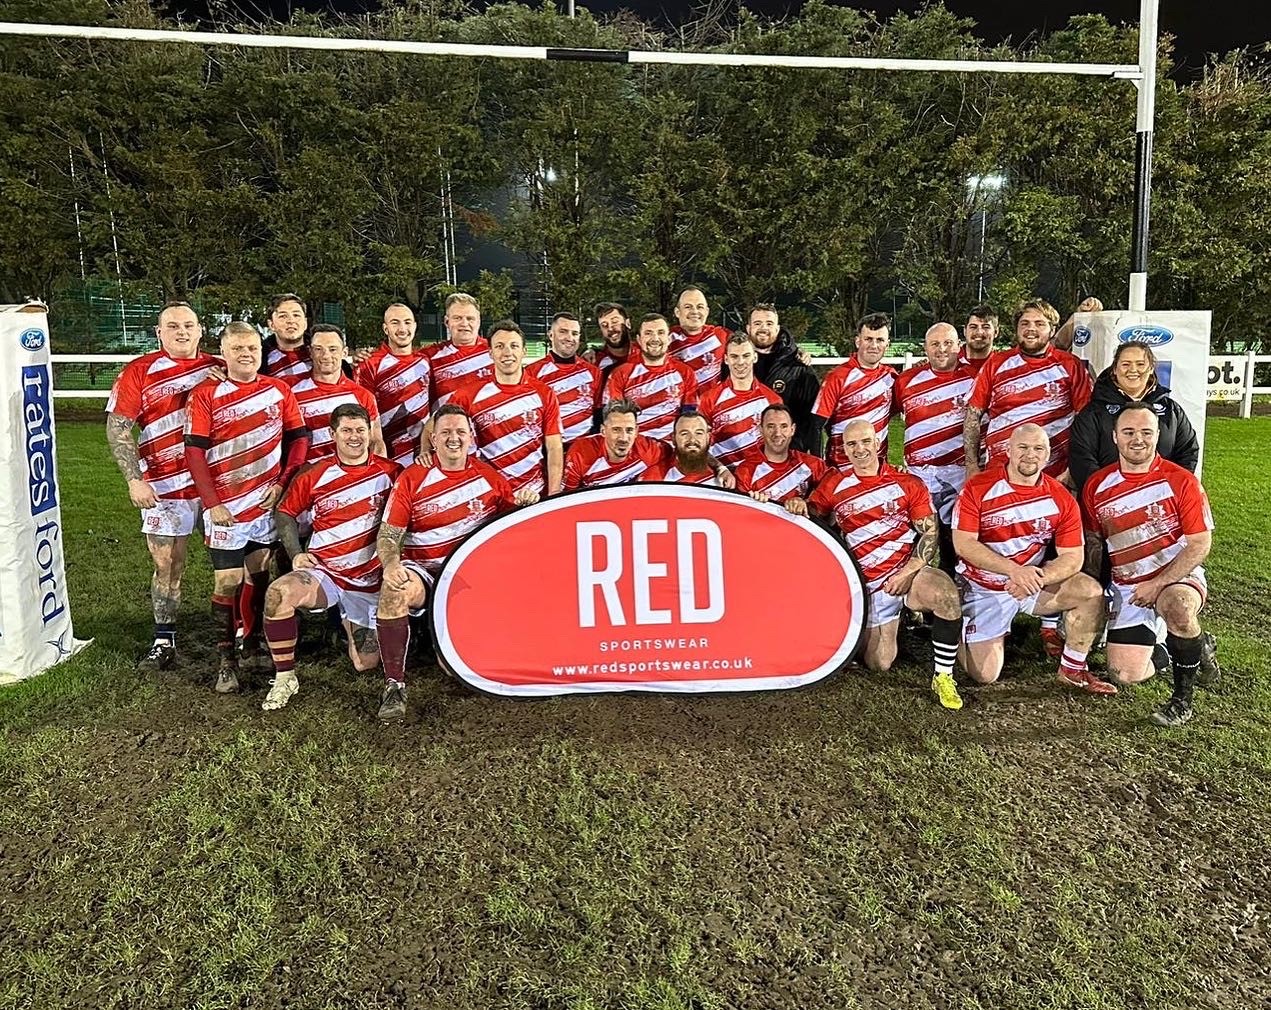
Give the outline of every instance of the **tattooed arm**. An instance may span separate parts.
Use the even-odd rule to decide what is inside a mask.
[[[938,565],[939,556],[938,533],[938,520],[934,514],[914,521],[913,526],[918,533],[919,537],[910,560],[887,579],[880,588],[891,595],[902,596],[908,593],[917,574],[925,567]]]
[[[969,407],[964,421],[963,438],[966,473],[968,478],[980,473],[980,456],[982,429],[985,412]]]
[[[395,526],[385,521],[381,523],[377,539],[377,554],[384,572],[384,583],[389,589],[401,590],[407,588],[409,581],[408,575],[401,563],[401,550],[406,532],[404,527]]]
[[[1082,572],[1099,581],[1101,573],[1104,541],[1101,535],[1086,529],[1085,534],[1085,558]]]
[[[108,413],[106,425],[106,437],[113,457],[127,483],[131,503],[138,508],[153,508],[157,502],[152,486],[142,476],[137,446],[132,433],[135,421],[120,414]]]
[[[279,510],[275,510],[275,524],[279,541],[292,561],[294,569],[298,570],[313,567],[317,560],[314,556],[306,552],[300,540],[299,527],[296,518],[286,512]]]

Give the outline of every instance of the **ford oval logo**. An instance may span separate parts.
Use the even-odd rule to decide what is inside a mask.
[[[19,336],[19,340],[22,347],[29,351],[37,351],[44,347],[46,336],[44,330],[37,328],[30,328],[23,331]]]
[[[1163,326],[1148,324],[1138,324],[1124,329],[1119,332],[1117,338],[1120,343],[1137,342],[1143,343],[1153,347],[1167,344],[1173,340],[1174,335],[1171,330]]]
[[[1092,337],[1092,332],[1089,327],[1082,325],[1075,327],[1074,333],[1074,345],[1079,347],[1086,346],[1090,341]]]
[[[863,636],[867,596],[858,567],[841,543],[816,524],[736,493],[685,485],[646,484],[594,488],[555,498],[494,519],[467,538],[446,560],[429,605],[440,662],[469,686],[498,695],[528,697],[620,691],[705,692],[795,688],[821,680],[850,660]],[[774,584],[816,586],[815,594],[770,594],[764,598],[764,620],[755,620],[755,596]],[[532,591],[508,572],[534,572]],[[798,634],[773,634],[773,628],[798,628]],[[491,634],[491,617],[499,614],[499,634]]]

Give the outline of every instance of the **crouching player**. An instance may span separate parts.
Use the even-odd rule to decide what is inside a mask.
[[[1151,718],[1158,725],[1177,728],[1192,718],[1192,695],[1198,678],[1204,683],[1202,667],[1203,636],[1198,617],[1208,590],[1202,565],[1211,547],[1213,522],[1205,491],[1193,474],[1156,454],[1159,429],[1156,413],[1147,406],[1135,405],[1123,408],[1114,425],[1113,438],[1120,459],[1095,473],[1084,485],[1083,503],[1087,525],[1086,572],[1098,574],[1105,542],[1111,561],[1112,612],[1106,641],[1109,675],[1124,683],[1138,683],[1152,676],[1157,615],[1164,619],[1167,632],[1166,645],[1175,671],[1172,697]]]
[[[969,479],[953,508],[953,541],[964,583],[963,604],[966,670],[981,684],[993,683],[1000,675],[1004,660],[1004,640],[1017,613],[1041,616],[1064,614],[1067,634],[1058,672],[1059,682],[1097,694],[1114,694],[1117,688],[1095,677],[1087,668],[1087,654],[1104,623],[1104,595],[1098,583],[1080,571],[1085,557],[1081,515],[1074,499],[1058,481],[1043,471],[1050,457],[1049,437],[1038,424],[1024,423],[1009,435],[1005,465],[993,465]],[[1042,564],[1047,546],[1053,542],[1057,557]]]
[[[872,422],[863,419],[849,422],[842,432],[842,450],[851,468],[831,468],[806,502],[813,515],[830,516],[841,531],[848,548],[860,566],[870,594],[864,645],[865,666],[878,672],[889,669],[898,655],[897,632],[902,607],[933,614],[932,633],[935,669],[931,687],[943,707],[955,710],[963,707],[953,676],[961,629],[958,593],[951,578],[939,570],[938,524],[929,493],[920,478],[897,470],[880,460],[878,439]]]
[[[469,415],[457,404],[445,404],[435,412],[428,430],[433,453],[429,465],[417,461],[403,470],[390,494],[375,546],[384,575],[376,625],[386,680],[378,716],[385,721],[403,717],[406,703],[405,662],[409,644],[409,617],[423,614],[431,586],[445,559],[466,536],[492,518],[516,506],[538,502],[540,493],[529,485],[514,492],[509,482],[489,464],[469,454],[473,438]]]
[[[297,634],[297,609],[326,609],[338,605],[348,641],[348,652],[355,669],[365,672],[379,664],[379,649],[376,638],[376,601],[382,573],[375,551],[376,533],[392,483],[401,469],[396,463],[370,454],[373,424],[366,408],[356,402],[335,407],[329,422],[336,453],[299,474],[289,486],[275,514],[279,539],[292,561],[293,570],[275,581],[266,592],[264,629],[277,675],[262,707],[267,711],[283,708],[300,687],[294,669]],[[298,517],[311,511],[313,528],[307,549],[301,544]]]

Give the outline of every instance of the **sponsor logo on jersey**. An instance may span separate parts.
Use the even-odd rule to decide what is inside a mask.
[[[440,660],[468,685],[498,695],[536,696],[613,691],[700,692],[789,688],[819,681],[845,664],[858,648],[863,634],[867,594],[859,569],[842,544],[818,525],[734,493],[692,485],[645,484],[587,489],[524,508],[485,523],[450,555],[438,577],[429,612]],[[814,595],[782,594],[765,604],[765,620],[754,621],[754,595],[773,583],[817,585]],[[772,628],[799,628],[798,634],[773,635]]]
[[[1120,343],[1135,342],[1143,343],[1153,347],[1165,345],[1174,339],[1174,333],[1164,326],[1148,324],[1138,324],[1133,326],[1125,328],[1118,332],[1117,338]]]

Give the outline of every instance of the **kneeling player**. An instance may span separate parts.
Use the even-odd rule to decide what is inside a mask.
[[[877,436],[871,421],[850,421],[842,433],[843,449],[851,469],[831,468],[806,503],[813,514],[832,518],[861,569],[870,594],[864,652],[865,666],[876,671],[888,671],[898,655],[897,632],[902,607],[933,614],[932,637],[936,665],[931,687],[943,707],[957,710],[963,706],[953,676],[960,631],[959,595],[951,579],[935,567],[938,561],[938,525],[929,493],[920,479],[880,461]]]
[[[329,424],[336,453],[301,473],[291,484],[275,513],[280,541],[292,560],[293,570],[275,581],[266,594],[264,628],[277,674],[262,707],[267,711],[283,708],[300,687],[294,670],[297,633],[296,609],[326,609],[338,605],[347,637],[349,657],[358,672],[372,669],[380,662],[375,630],[377,597],[382,572],[374,550],[377,530],[388,494],[401,467],[391,461],[369,454],[373,428],[368,410],[359,404],[342,404],[333,410]],[[301,545],[298,517],[307,512],[313,513],[313,530],[307,550]]]
[[[1155,624],[1158,615],[1166,622],[1166,645],[1175,671],[1172,698],[1151,717],[1158,726],[1183,726],[1192,716],[1192,698],[1202,659],[1202,632],[1198,617],[1208,590],[1202,564],[1210,551],[1213,523],[1206,495],[1197,478],[1185,469],[1161,458],[1156,452],[1159,430],[1156,413],[1145,405],[1124,407],[1115,421],[1113,436],[1120,460],[1098,471],[1085,483],[1083,499],[1087,524],[1086,571],[1098,574],[1105,542],[1110,553],[1112,609],[1107,640],[1108,665],[1111,676],[1125,683],[1140,683],[1153,675],[1152,653],[1156,640]]]
[[[1084,560],[1082,522],[1076,502],[1059,482],[1042,471],[1050,457],[1049,438],[1040,426],[1028,422],[1016,428],[1008,440],[1006,464],[993,466],[968,480],[954,508],[953,538],[964,583],[963,604],[966,670],[983,685],[995,681],[1003,669],[1005,637],[1017,613],[1040,616],[1064,614],[1067,633],[1058,673],[1059,682],[1097,694],[1113,694],[1117,688],[1096,678],[1087,668],[1087,654],[1103,625],[1104,599],[1099,583],[1080,571]],[[1057,557],[1042,564],[1047,546],[1053,542]]]
[[[432,451],[430,464],[416,462],[405,468],[391,491],[376,542],[384,577],[378,608],[377,630],[386,680],[378,716],[384,720],[402,718],[406,704],[405,662],[409,644],[409,617],[423,614],[431,586],[443,563],[459,542],[490,519],[518,505],[531,504],[540,500],[538,491],[528,486],[514,492],[509,482],[489,464],[469,454],[472,442],[471,420],[462,407],[451,403],[436,410],[429,427]]]

